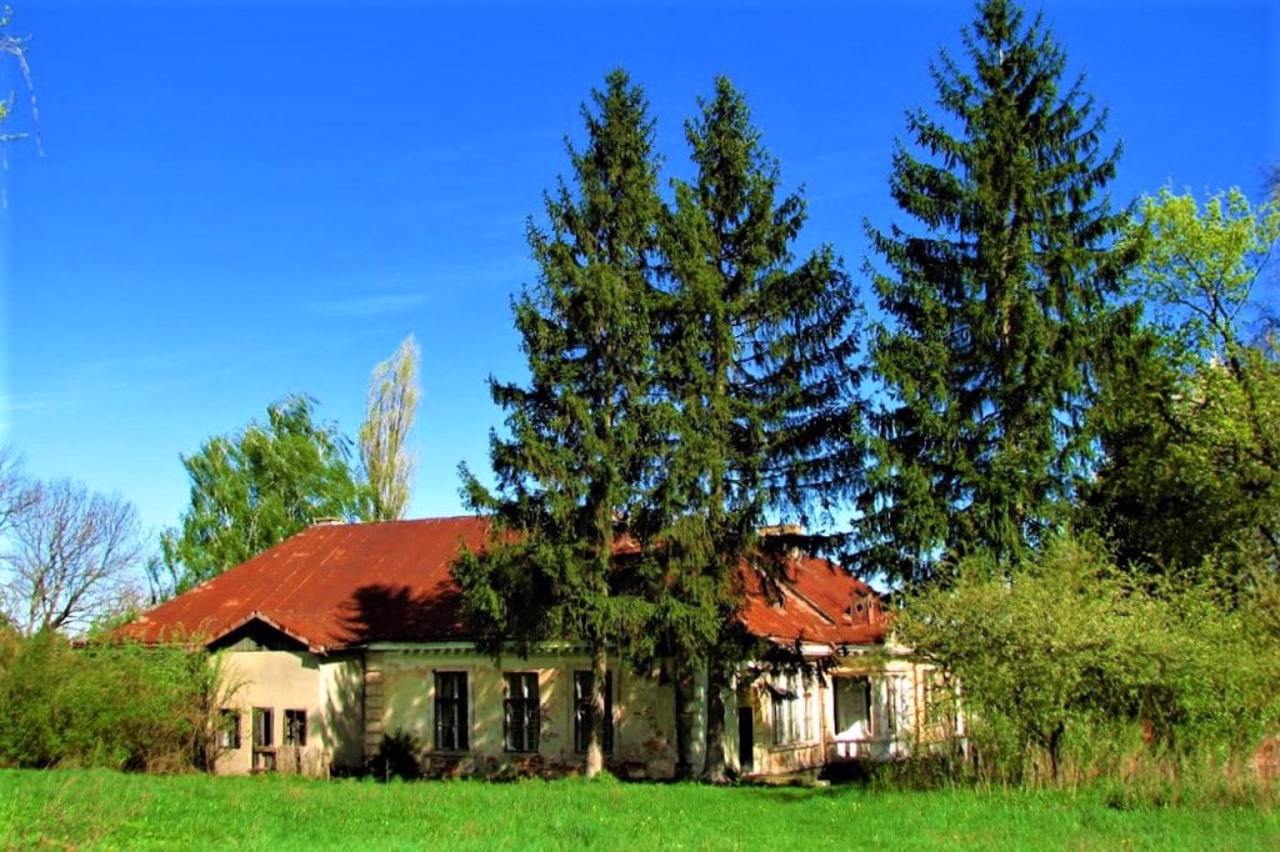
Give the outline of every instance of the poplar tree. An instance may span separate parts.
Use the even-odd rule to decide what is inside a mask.
[[[545,198],[546,228],[529,225],[528,240],[539,269],[538,281],[514,302],[515,323],[530,372],[527,384],[490,380],[492,399],[506,411],[506,436],[491,435],[491,462],[498,486],[491,492],[464,468],[463,477],[471,505],[494,518],[495,538],[485,554],[466,555],[455,568],[470,622],[495,642],[505,639],[575,638],[589,646],[593,674],[587,776],[602,769],[606,677],[609,647],[624,648],[649,619],[646,599],[626,584],[630,561],[613,559],[624,535],[644,535],[634,520],[653,469],[652,383],[655,372],[651,330],[659,211],[653,125],[642,90],[617,69],[582,110],[588,140],[580,151],[567,142],[573,185],[563,181]]]
[[[823,246],[797,262],[792,247],[805,221],[805,204],[800,194],[781,195],[778,162],[765,151],[744,97],[723,76],[684,130],[698,174],[694,183],[675,182],[676,203],[663,231],[671,284],[664,317],[661,364],[666,401],[676,409],[674,440],[658,496],[669,523],[658,545],[669,571],[659,589],[660,606],[677,660],[704,659],[708,673],[705,780],[724,781],[724,695],[733,665],[744,650],[735,615],[741,603],[740,565],[762,562],[757,535],[770,509],[792,514],[804,521],[814,519],[846,490],[859,472],[854,370],[857,306],[850,283],[831,247]]]
[[[420,348],[411,333],[400,344],[390,358],[377,364],[373,370],[366,407],[366,415],[359,432],[360,455],[371,494],[372,519],[378,521],[403,519],[409,501],[413,475],[417,460],[415,454],[405,446],[415,420],[420,392],[419,379]]]
[[[943,575],[956,556],[985,549],[1002,564],[1026,551],[1052,523],[1090,445],[1079,423],[1089,395],[1094,358],[1105,348],[1113,314],[1109,305],[1130,259],[1111,248],[1125,221],[1109,209],[1105,188],[1114,175],[1120,149],[1102,143],[1105,116],[1077,81],[1063,85],[1066,55],[1038,18],[1026,25],[1022,11],[1006,0],[985,0],[964,36],[966,67],[944,52],[932,70],[940,116],[920,110],[907,114],[907,132],[914,146],[896,145],[890,189],[900,209],[920,223],[918,233],[894,226],[885,232],[866,226],[884,269],[869,269],[886,321],[875,328],[871,354],[883,401],[872,418],[868,483],[859,501],[863,564],[894,581],[923,581]]]

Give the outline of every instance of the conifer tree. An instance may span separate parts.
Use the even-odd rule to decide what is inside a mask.
[[[1090,444],[1079,424],[1091,384],[1092,364],[1115,316],[1109,306],[1129,259],[1111,248],[1124,218],[1111,212],[1104,189],[1115,173],[1119,149],[1102,145],[1105,112],[1097,112],[1081,81],[1062,86],[1066,55],[1038,18],[1026,26],[1022,12],[1007,0],[985,0],[963,37],[968,68],[945,53],[932,69],[941,117],[920,110],[907,114],[907,131],[916,149],[896,146],[890,190],[899,207],[923,226],[917,234],[895,226],[886,233],[867,227],[874,248],[888,269],[870,271],[886,321],[873,334],[872,365],[885,400],[873,416],[868,483],[859,501],[863,564],[894,580],[919,581],[938,577],[956,556],[982,548],[1004,561],[1019,555],[1050,525]]]
[[[840,497],[860,470],[855,437],[858,420],[852,392],[856,374],[848,368],[855,353],[857,307],[849,281],[832,249],[823,246],[797,264],[791,247],[805,220],[805,204],[798,193],[779,197],[779,165],[763,148],[744,98],[723,76],[685,131],[698,176],[693,184],[676,182],[676,204],[664,228],[664,250],[672,283],[664,312],[661,363],[666,401],[675,408],[675,439],[656,493],[668,523],[658,546],[669,570],[658,590],[659,609],[677,660],[704,659],[708,674],[705,780],[724,781],[724,691],[743,638],[735,617],[740,602],[739,565],[761,556],[757,536],[769,510],[789,511],[805,521]]]
[[[455,568],[470,621],[493,639],[574,638],[589,645],[593,670],[591,728],[585,771],[591,777],[602,769],[607,649],[624,648],[650,619],[645,597],[627,585],[628,560],[614,560],[622,533],[643,536],[635,518],[653,467],[652,385],[655,372],[651,330],[659,202],[653,126],[642,91],[617,69],[582,111],[588,138],[581,151],[568,144],[573,186],[563,181],[544,199],[548,228],[529,225],[528,240],[540,271],[537,283],[514,302],[515,321],[530,374],[527,385],[491,379],[491,396],[506,412],[507,436],[491,435],[491,462],[499,487],[491,493],[463,468],[470,504],[493,517],[496,535],[486,554],[465,556]]]

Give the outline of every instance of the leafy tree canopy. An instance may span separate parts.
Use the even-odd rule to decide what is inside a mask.
[[[1059,778],[1070,762],[1099,771],[1098,762],[1126,757],[1123,752],[1108,754],[1120,731],[1147,725],[1155,747],[1180,755],[1227,753],[1248,756],[1279,719],[1280,641],[1261,598],[1246,608],[1229,610],[1213,583],[1187,583],[1171,578],[1139,586],[1114,565],[1096,541],[1061,537],[1052,539],[1001,577],[981,556],[963,561],[951,586],[922,589],[909,597],[894,623],[901,639],[962,686],[972,748],[981,771],[1017,782],[1042,773]]]
[[[210,438],[196,454],[181,459],[191,481],[191,501],[178,527],[162,534],[162,563],[151,566],[153,586],[182,592],[255,555],[325,517],[356,521],[370,518],[369,492],[352,471],[350,442],[333,424],[319,423],[314,420],[315,401],[308,396],[292,396],[268,406],[266,423],[252,422],[239,434]]]
[[[1103,391],[1094,414],[1105,452],[1095,479],[1085,488],[1084,522],[1104,532],[1114,542],[1123,563],[1165,570],[1195,570],[1203,564],[1227,571],[1221,580],[1237,590],[1258,567],[1280,568],[1280,390],[1280,365],[1272,341],[1250,340],[1249,325],[1259,314],[1252,294],[1280,234],[1280,207],[1274,201],[1253,209],[1239,190],[1211,197],[1202,207],[1191,194],[1178,195],[1166,190],[1142,201],[1128,239],[1143,252],[1134,277],[1148,301],[1153,325],[1134,338],[1104,374]]]

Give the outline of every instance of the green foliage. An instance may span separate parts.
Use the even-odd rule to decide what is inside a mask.
[[[420,349],[413,335],[408,335],[390,358],[374,367],[364,419],[359,434],[362,465],[368,479],[371,502],[370,520],[398,520],[403,518],[409,502],[412,477],[416,462],[415,454],[405,447],[415,420],[420,393],[419,376]]]
[[[619,70],[607,77],[605,90],[593,92],[594,110],[582,108],[589,141],[581,152],[569,147],[576,195],[564,181],[545,199],[549,231],[529,225],[529,243],[541,270],[537,286],[517,299],[514,310],[531,376],[528,386],[491,380],[492,397],[506,412],[509,437],[491,436],[491,459],[500,489],[492,494],[463,468],[469,501],[478,509],[492,513],[500,530],[520,532],[527,537],[464,562],[458,573],[468,611],[479,626],[510,636],[597,636],[623,640],[616,628],[630,603],[616,600],[612,558],[617,528],[633,515],[647,468],[652,367],[651,282],[659,204],[652,147],[653,128],[642,92]]]
[[[1209,197],[1202,208],[1192,193],[1177,195],[1166,187],[1155,197],[1142,198],[1126,239],[1142,253],[1135,276],[1158,325],[1177,345],[1180,352],[1203,360],[1228,358],[1242,340],[1242,325],[1252,305],[1253,289],[1280,235],[1280,202],[1267,202],[1254,209],[1238,187]]]
[[[581,152],[569,145],[573,187],[563,180],[545,199],[548,228],[528,225],[529,244],[540,271],[538,282],[513,304],[530,376],[528,385],[490,380],[492,399],[506,411],[507,436],[491,435],[491,463],[498,482],[496,494],[485,488],[463,467],[464,490],[473,507],[494,517],[496,536],[506,544],[465,558],[455,574],[462,587],[464,608],[474,629],[485,635],[514,638],[577,637],[591,644],[597,696],[592,705],[602,711],[606,643],[620,648],[650,640],[641,629],[647,619],[648,601],[635,593],[634,564],[613,561],[620,530],[644,540],[643,496],[656,464],[655,408],[652,403],[654,275],[659,210],[652,124],[643,92],[620,70],[612,72],[582,112],[588,138]],[[594,714],[588,772],[599,770],[603,729],[599,712]]]
[[[1280,205],[1266,204],[1254,211],[1238,190],[1211,198],[1202,210],[1191,195],[1174,195],[1167,190],[1143,201],[1128,239],[1144,252],[1135,277],[1147,298],[1153,325],[1134,337],[1105,372],[1094,417],[1104,453],[1096,478],[1085,487],[1082,522],[1104,533],[1115,545],[1122,563],[1165,571],[1223,568],[1219,581],[1234,589],[1250,584],[1250,574],[1263,567],[1280,571],[1280,400],[1280,364],[1271,350],[1246,344],[1248,322],[1253,311],[1252,290],[1280,233]]]
[[[368,519],[371,510],[368,490],[355,476],[350,465],[350,443],[333,424],[317,423],[313,417],[315,402],[307,396],[291,396],[268,407],[266,423],[252,422],[238,435],[213,437],[197,453],[181,459],[191,481],[191,503],[182,516],[180,529],[166,531],[162,537],[163,564],[154,566],[153,583],[180,593],[275,545],[321,518],[337,518],[352,521]]]
[[[918,110],[907,115],[907,130],[918,152],[897,146],[890,190],[899,207],[925,228],[918,236],[894,225],[887,233],[867,227],[887,272],[868,267],[887,321],[873,329],[872,370],[885,391],[885,402],[873,416],[868,486],[859,501],[863,565],[893,580],[918,581],[946,573],[958,558],[981,549],[1007,562],[1025,553],[1059,518],[1073,476],[1090,445],[1080,426],[1099,344],[1123,326],[1108,308],[1132,252],[1108,250],[1125,220],[1109,211],[1104,190],[1114,174],[1119,150],[1102,146],[1103,120],[1079,82],[1063,87],[1066,56],[1038,18],[1025,25],[1021,11],[1007,0],[986,0],[964,38],[969,68],[943,53],[933,72],[942,119]]]
[[[1247,756],[1280,719],[1280,637],[1266,625],[1262,606],[1231,609],[1213,585],[1170,580],[1152,587],[1136,585],[1094,546],[1064,537],[1050,542],[1041,554],[1017,565],[1007,578],[988,561],[975,558],[964,563],[952,587],[927,589],[910,597],[895,623],[899,638],[960,684],[973,747],[984,775],[1009,780],[1061,778],[1068,763],[1076,771],[1115,772],[1136,746],[1176,761]],[[1138,733],[1145,727],[1150,746],[1144,746]]]
[[[383,735],[376,753],[370,760],[368,766],[368,773],[377,780],[388,781],[394,778],[404,781],[419,780],[423,774],[419,758],[422,746],[413,733],[402,730],[398,730]]]
[[[134,645],[92,644],[77,649],[55,631],[45,631],[25,639],[13,634],[0,637],[0,765],[29,767],[96,766],[130,770],[169,771],[207,767],[211,751],[210,707],[220,688],[218,668],[210,665],[207,653],[173,647],[152,648]]]
[[[825,245],[797,264],[791,248],[805,221],[805,204],[798,194],[779,198],[779,165],[763,148],[744,97],[722,76],[685,133],[697,174],[696,183],[675,182],[676,208],[664,219],[663,244],[671,285],[663,301],[662,332],[656,348],[662,393],[671,410],[671,442],[654,495],[655,509],[665,523],[659,550],[665,568],[652,592],[667,651],[685,660],[717,656],[709,672],[726,676],[735,611],[740,606],[737,567],[756,554],[756,536],[768,509],[795,510],[805,519],[812,509],[829,509],[860,471],[859,459],[849,457],[859,422],[848,363],[856,352],[856,304],[851,285],[832,249]],[[710,764],[718,761],[721,732],[714,723],[707,730]],[[724,716],[718,697],[725,683],[710,683],[713,720]]]

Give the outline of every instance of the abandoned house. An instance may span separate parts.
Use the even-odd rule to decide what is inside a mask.
[[[572,772],[584,764],[591,676],[587,649],[566,642],[541,645],[529,656],[481,654],[463,627],[451,564],[461,547],[484,548],[488,527],[481,517],[457,517],[380,523],[315,525],[239,566],[149,611],[121,632],[142,643],[196,640],[219,654],[230,690],[225,701],[217,770],[228,773],[273,770],[319,774],[364,766],[388,734],[407,734],[416,745],[423,770],[431,773]],[[928,671],[888,642],[879,597],[869,587],[825,560],[790,555],[782,578],[767,580],[746,568],[747,601],[739,617],[747,631],[781,652],[741,666],[726,700],[726,753],[730,769],[745,775],[777,775],[855,759],[888,759],[911,751],[930,722],[925,719]],[[607,688],[605,755],[610,769],[629,777],[670,778],[677,760],[673,690],[658,672],[639,672],[611,656]],[[705,684],[695,693],[693,764],[702,763]]]

